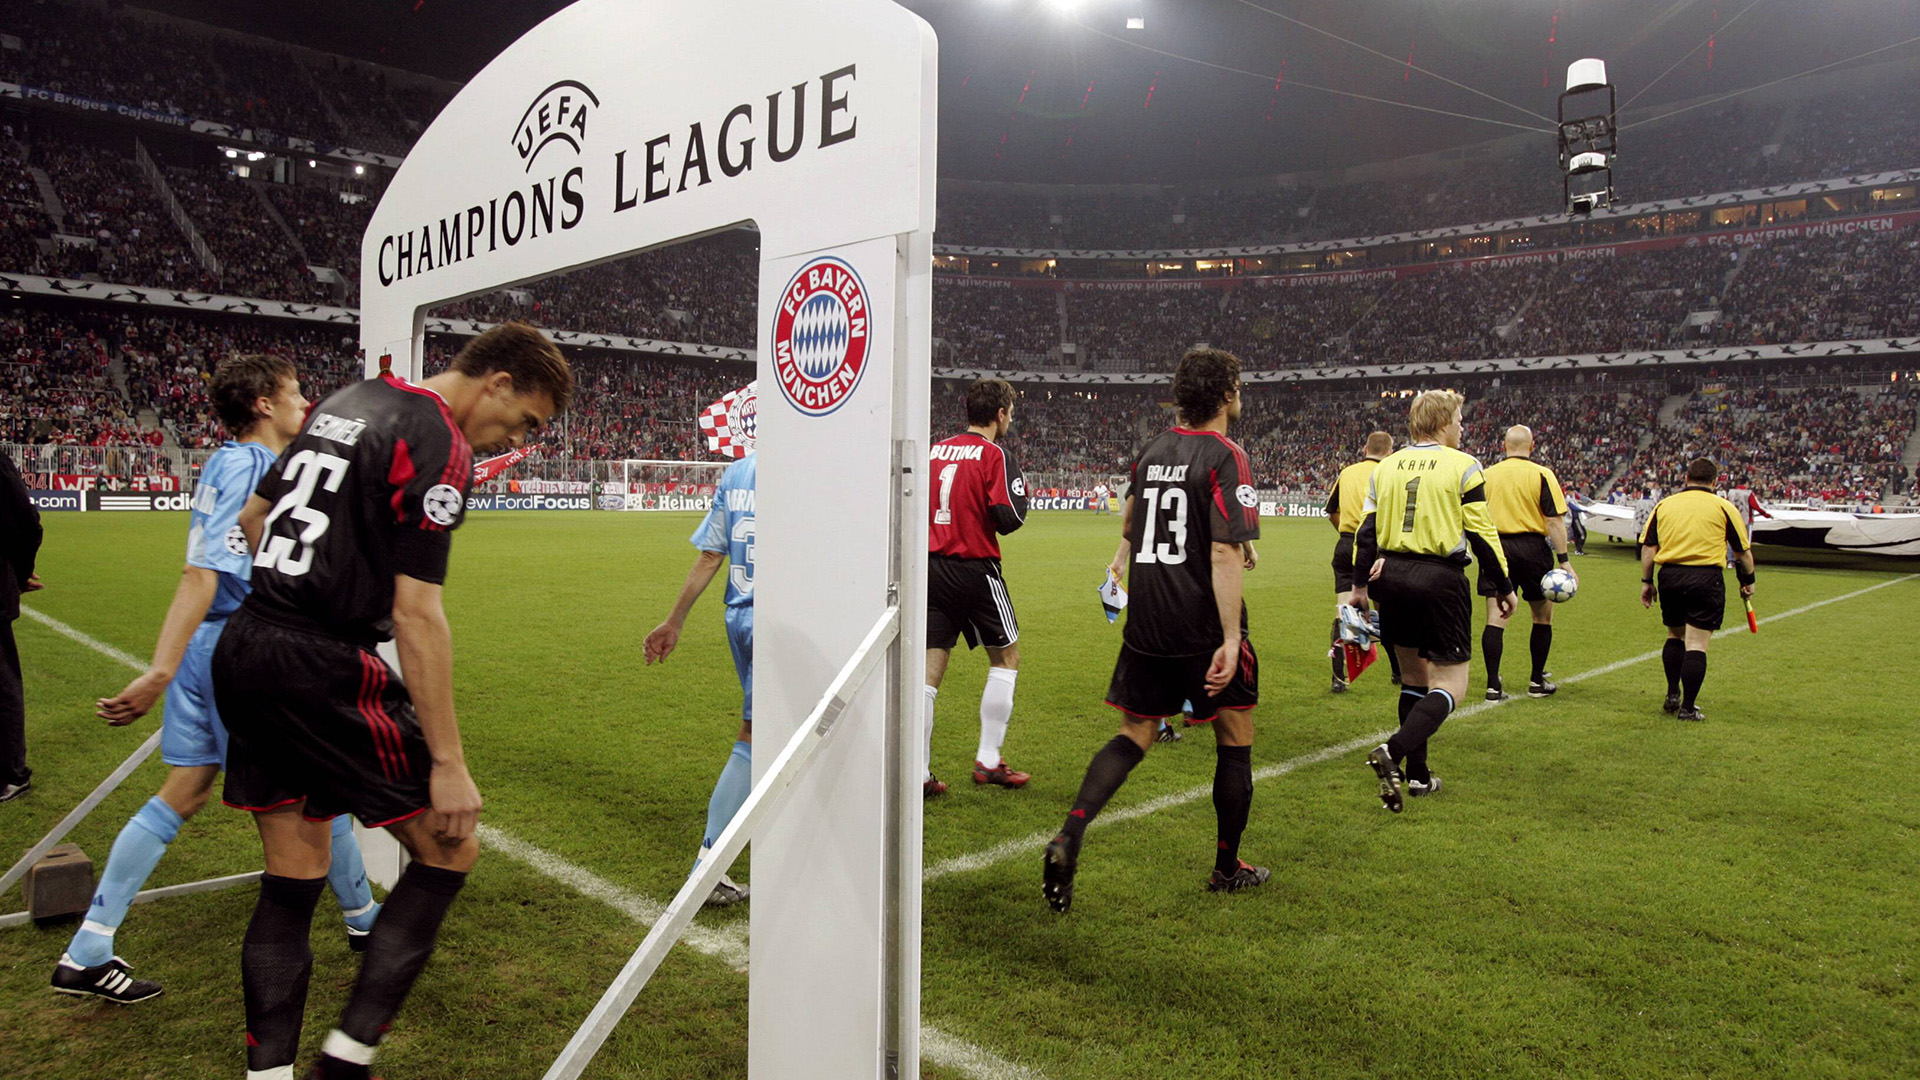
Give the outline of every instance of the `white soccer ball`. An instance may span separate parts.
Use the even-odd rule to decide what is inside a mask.
[[[1547,599],[1555,603],[1563,603],[1572,599],[1576,595],[1578,587],[1577,580],[1572,573],[1563,568],[1555,568],[1544,575],[1541,581],[1541,587]]]

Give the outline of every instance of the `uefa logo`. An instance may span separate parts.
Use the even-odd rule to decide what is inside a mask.
[[[824,256],[807,263],[792,277],[780,296],[771,339],[777,379],[784,397],[800,412],[814,416],[828,415],[845,403],[859,383],[868,359],[870,315],[863,283],[849,263],[837,257]]]

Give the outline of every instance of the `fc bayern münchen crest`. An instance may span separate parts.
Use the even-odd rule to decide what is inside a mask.
[[[849,263],[837,257],[823,256],[808,263],[793,275],[780,297],[771,338],[777,377],[783,395],[798,411],[815,416],[830,414],[847,401],[859,383],[869,354],[869,311],[863,283]]]

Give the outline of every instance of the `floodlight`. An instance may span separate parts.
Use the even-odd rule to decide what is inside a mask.
[[[231,148],[225,149],[225,156],[230,159],[238,158],[238,151]]]
[[[1129,16],[1126,21],[1126,28],[1130,30],[1140,30],[1145,28],[1145,21],[1143,16]]]
[[[1611,168],[1617,157],[1616,89],[1607,81],[1604,61],[1587,57],[1569,64],[1566,89],[1559,97],[1558,151],[1567,213],[1582,216],[1611,205],[1614,195]],[[1604,110],[1594,96],[1605,92]],[[1586,177],[1576,186],[1575,177]]]
[[[365,167],[362,165],[354,165],[354,171],[355,175],[364,175],[365,171]]]

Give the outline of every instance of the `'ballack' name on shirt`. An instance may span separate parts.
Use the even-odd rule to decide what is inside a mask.
[[[313,436],[349,446],[355,445],[366,425],[364,420],[342,418],[332,414],[319,413],[309,426],[308,433]]]
[[[1147,469],[1146,482],[1184,482],[1188,469],[1188,465],[1183,464],[1174,466],[1149,465]]]
[[[984,447],[980,444],[964,445],[950,445],[942,444],[932,447],[931,457],[935,460],[948,461],[982,460]]]

